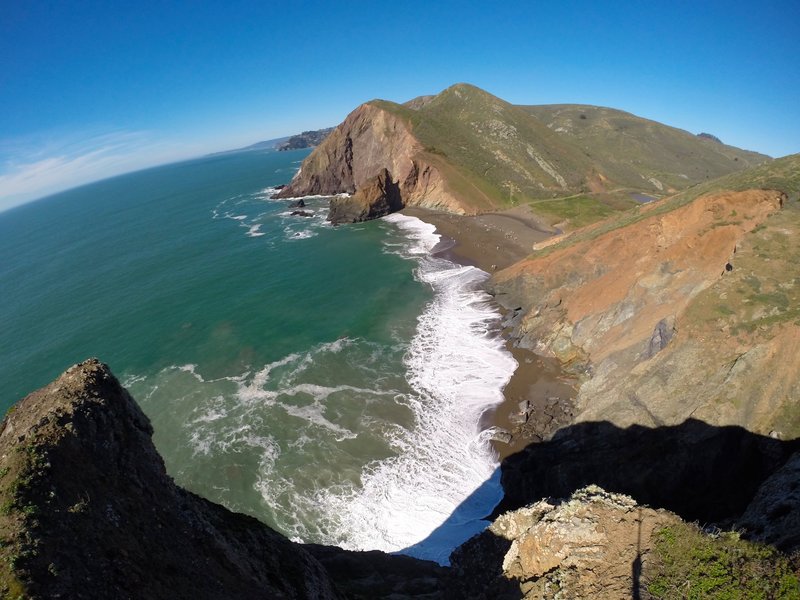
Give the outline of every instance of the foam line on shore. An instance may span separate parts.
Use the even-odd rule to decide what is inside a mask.
[[[500,316],[480,286],[489,275],[474,267],[457,265],[429,254],[439,241],[435,227],[411,216],[391,215],[385,219],[405,233],[408,241],[401,253],[418,261],[415,277],[434,288],[434,297],[418,320],[418,327],[405,358],[409,382],[414,391],[404,399],[415,414],[416,427],[400,432],[393,441],[399,455],[370,464],[361,475],[362,486],[347,493],[320,491],[319,500],[339,514],[336,541],[349,548],[400,551],[447,565],[451,551],[487,525],[483,519],[503,496],[497,475],[497,458],[480,427],[482,414],[503,401],[503,388],[518,365],[495,330]]]

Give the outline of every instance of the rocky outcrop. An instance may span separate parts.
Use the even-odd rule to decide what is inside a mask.
[[[252,518],[231,512],[174,485],[151,440],[152,428],[146,417],[104,364],[92,359],[70,369],[50,385],[26,397],[5,417],[0,435],[2,559],[0,563],[0,578],[6,597],[55,598],[210,598],[328,599],[341,598],[323,567],[308,552]]]
[[[628,489],[657,506],[695,507],[698,518],[709,516],[709,507],[735,511],[746,504],[754,481],[771,473],[798,444],[692,423],[677,432],[616,431],[606,423],[590,429],[563,430],[550,442],[538,444],[504,464],[503,480],[512,510],[454,552],[451,567],[379,552],[352,552],[333,547],[295,544],[253,518],[236,514],[176,486],[166,474],[163,463],[152,443],[150,422],[104,364],[92,359],[73,367],[48,386],[26,397],[5,417],[0,434],[0,586],[7,597],[54,598],[281,598],[420,599],[621,598],[642,587],[648,572],[653,538],[659,529],[681,521],[675,514],[638,505],[630,498],[592,486],[581,490],[587,481],[598,480],[613,489]],[[768,521],[760,531],[769,537],[769,522],[791,512],[775,506],[767,483],[748,511],[748,523]],[[797,481],[797,466],[790,462],[784,475],[773,477],[779,491]],[[796,523],[784,521],[783,538],[795,540]]]
[[[344,195],[335,197],[331,200],[328,220],[335,224],[359,222],[378,218],[402,209],[404,205],[398,184],[394,182],[388,170],[383,169],[378,175],[366,181],[355,194],[348,196]]]
[[[681,521],[677,516],[664,510],[655,510],[638,504],[628,496],[608,493],[595,485],[576,491],[565,500],[545,499],[498,517],[486,531],[467,542],[452,555],[452,564],[460,579],[459,585],[474,592],[464,597],[477,598],[539,599],[544,598],[637,598],[643,588],[644,575],[650,567],[649,559],[656,531]],[[500,567],[495,570],[486,569],[487,563]]]
[[[704,139],[706,139],[714,142],[718,144],[722,144],[722,141],[716,136],[712,134],[704,132],[702,132],[697,134],[697,137]]]
[[[788,401],[799,391],[794,376],[800,368],[793,349],[800,340],[800,329],[790,317],[789,304],[756,309],[773,296],[784,303],[786,269],[777,246],[793,239],[777,232],[787,228],[778,221],[797,217],[780,209],[785,198],[781,192],[755,190],[710,194],[668,211],[658,203],[639,209],[642,215],[632,223],[603,233],[604,222],[577,233],[575,242],[542,249],[531,257],[495,274],[493,287],[497,300],[510,308],[522,307],[509,320],[518,344],[559,360],[569,369],[585,378],[576,400],[576,421],[609,420],[622,427],[637,423],[650,426],[675,425],[692,416],[717,425],[739,424],[763,434],[782,429]],[[770,335],[744,335],[754,318],[772,328]],[[770,366],[771,357],[779,355],[788,357],[777,380]],[[762,260],[770,238],[778,251],[769,263]],[[780,315],[788,315],[782,328],[770,324],[783,321]],[[762,386],[760,382],[772,379],[774,385]],[[732,328],[741,328],[738,336],[732,336]],[[746,404],[731,399],[748,397]],[[774,230],[765,226],[767,222],[776,224]],[[757,238],[750,235],[758,227]]]
[[[283,198],[311,195],[361,194],[360,204],[375,197],[375,187],[382,174],[389,173],[392,184],[400,201],[388,206],[396,210],[405,205],[412,205],[443,209],[460,214],[467,212],[467,206],[449,190],[435,162],[435,157],[428,157],[423,146],[414,135],[407,120],[373,103],[367,103],[358,107],[306,158],[296,176],[276,197]],[[337,198],[332,205],[335,209],[343,204],[355,203],[349,199],[346,203]]]

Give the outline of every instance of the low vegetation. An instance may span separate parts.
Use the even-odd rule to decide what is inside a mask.
[[[691,202],[704,194],[725,191],[742,191],[752,189],[776,190],[785,193],[790,207],[797,205],[800,198],[800,154],[793,154],[746,170],[693,186],[682,192],[650,205],[641,205],[611,216],[604,221],[568,237],[561,241],[537,252],[538,256],[552,252],[557,249],[566,247],[581,241],[591,241],[606,233],[628,226],[649,217],[667,213]]]
[[[597,222],[618,212],[623,208],[629,208],[634,201],[624,203],[618,200],[614,204],[589,195],[578,195],[550,200],[540,200],[529,203],[533,212],[544,217],[550,225],[566,226],[570,229],[576,229]]]
[[[800,583],[788,559],[772,547],[748,542],[740,538],[736,531],[709,535],[702,532],[697,526],[689,524],[678,524],[659,530],[650,561],[649,574],[645,576],[647,592],[655,599],[740,600],[787,600],[800,598]]]
[[[532,107],[513,105],[471,85],[457,84],[432,97],[418,98],[403,105],[376,99],[370,103],[404,120],[421,143],[428,158],[436,157],[458,176],[467,193],[474,193],[473,186],[494,203],[490,209],[544,199],[558,199],[568,195],[604,193],[621,189],[661,195],[769,160],[766,156],[704,140],[690,133],[619,111],[597,107],[553,105]],[[600,200],[602,211],[593,214],[582,205],[581,225],[610,215]],[[451,186],[458,185],[447,172],[446,178]]]

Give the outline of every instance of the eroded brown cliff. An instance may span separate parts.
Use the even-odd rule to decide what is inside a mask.
[[[674,425],[692,416],[717,425],[740,424],[756,432],[790,437],[799,433],[792,400],[800,394],[796,375],[800,370],[800,327],[792,316],[791,305],[797,282],[786,259],[798,241],[788,232],[799,230],[797,209],[780,210],[785,197],[781,192],[753,190],[710,194],[676,209],[664,212],[658,203],[642,209],[642,218],[632,224],[603,233],[603,222],[592,227],[598,233],[578,242],[541,251],[495,275],[497,299],[516,312],[512,320],[519,343],[545,355],[556,357],[574,371],[585,375],[577,400],[577,421],[609,420],[622,427],[636,423],[651,426]]]
[[[367,191],[385,171],[389,181],[396,187],[399,203],[395,210],[407,205],[441,209],[460,214],[470,211],[468,204],[452,192],[444,180],[436,163],[436,157],[428,156],[423,146],[414,135],[407,120],[374,104],[368,103],[361,105],[346,118],[303,163],[297,175],[277,196],[283,198],[311,195],[361,194],[358,203],[373,206],[375,197]],[[333,199],[332,206],[352,204],[352,199]],[[342,213],[349,212],[346,205]]]

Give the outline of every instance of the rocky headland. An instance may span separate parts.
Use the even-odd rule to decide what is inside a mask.
[[[471,85],[457,84],[434,96],[417,98],[402,105],[377,99],[359,106],[307,157],[293,181],[277,195],[284,198],[316,194],[333,196],[331,217],[336,223],[363,218],[364,210],[337,209],[338,204],[354,204],[341,194],[360,194],[357,205],[390,205],[396,210],[408,205],[470,215],[509,208],[526,199],[550,200],[584,194],[612,211],[632,205],[630,192],[642,192],[660,197],[698,183],[761,163],[770,157],[702,139],[689,133],[612,109],[579,105],[515,106]],[[553,204],[541,205],[543,213],[552,215]],[[382,176],[384,185],[375,185]]]
[[[287,140],[276,145],[277,151],[284,151],[315,147],[323,141],[327,135],[329,135],[333,128],[324,128],[319,130],[302,131],[304,132],[292,136]]]

